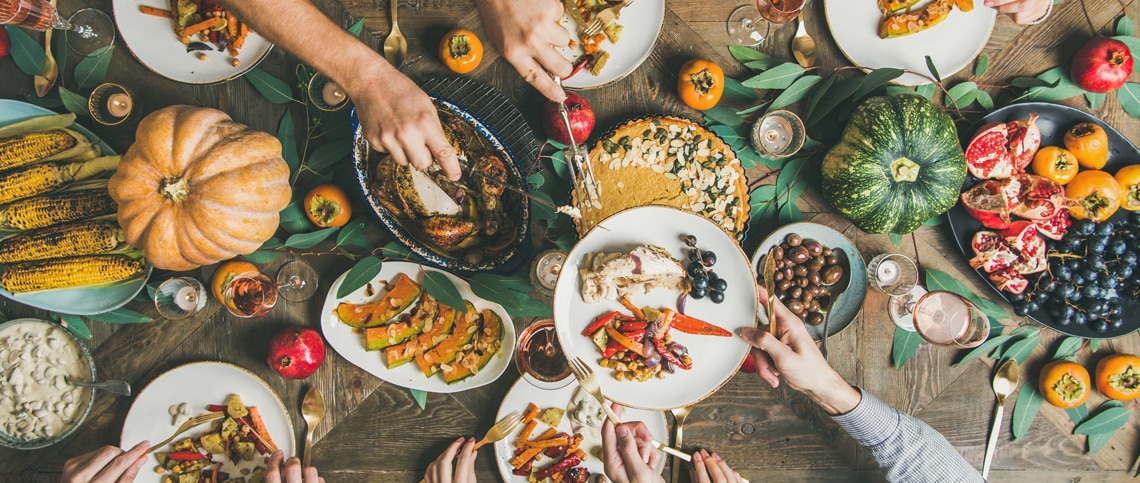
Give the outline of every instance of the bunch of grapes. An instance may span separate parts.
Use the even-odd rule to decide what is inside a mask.
[[[1140,259],[1140,213],[1133,213],[1125,221],[1095,223],[1088,220],[1076,221],[1062,240],[1049,242],[1050,258],[1049,269],[1026,294],[1014,296],[1012,300],[1016,314],[1023,315],[1043,309],[1061,325],[1085,325],[1098,333],[1121,329],[1123,322],[1121,300],[1136,300],[1140,295],[1140,277],[1133,277]]]
[[[688,295],[695,299],[701,299],[707,297],[714,303],[718,304],[723,302],[728,284],[726,280],[719,277],[711,268],[716,262],[716,255],[713,251],[700,250],[696,245],[697,241],[695,236],[688,235],[683,239],[688,247],[688,255],[689,263],[687,267],[687,272],[692,286]]]

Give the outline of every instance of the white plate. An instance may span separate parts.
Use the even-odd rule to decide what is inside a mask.
[[[281,400],[265,382],[251,372],[231,364],[219,362],[195,362],[176,367],[155,378],[137,395],[126,416],[121,433],[121,448],[128,449],[143,440],[159,442],[170,436],[178,427],[170,424],[172,419],[168,411],[171,405],[187,403],[193,416],[208,412],[206,406],[212,404],[223,404],[227,395],[238,394],[246,406],[256,406],[273,441],[287,457],[295,454],[293,425]],[[161,481],[161,476],[151,470],[159,464],[153,452],[139,473],[138,482]],[[222,469],[234,476],[240,468],[252,468],[258,464],[264,466],[264,459],[258,458],[235,467],[225,458],[219,458],[225,462]],[[183,438],[206,435],[217,423],[208,423],[184,433]],[[157,451],[169,451],[168,446]]]
[[[581,240],[568,255],[555,289],[553,309],[557,335],[568,358],[579,357],[593,369],[607,398],[628,407],[658,410],[666,410],[696,403],[714,392],[736,373],[751,347],[735,334],[744,327],[755,327],[759,309],[755,281],[747,258],[740,248],[723,230],[699,215],[665,206],[647,206],[622,211],[604,220]],[[685,313],[717,325],[733,333],[732,337],[717,337],[671,332],[673,340],[687,347],[694,363],[691,370],[679,370],[663,379],[653,378],[645,382],[617,381],[610,370],[598,366],[599,351],[589,338],[580,334],[584,327],[597,317],[614,310],[626,311],[619,302],[607,300],[594,304],[586,304],[580,295],[581,279],[578,272],[584,256],[588,253],[629,251],[640,245],[649,244],[662,247],[685,264],[687,251],[681,237],[687,234],[695,235],[699,249],[713,251],[719,259],[712,269],[728,283],[725,301],[716,305],[707,298],[687,301]],[[638,306],[676,308],[680,291],[656,289],[649,293],[632,296],[631,301]]]
[[[387,261],[371,283],[375,291],[372,297],[365,296],[366,285],[343,298],[337,298],[336,294],[347,273],[341,275],[330,287],[321,314],[321,328],[326,340],[333,349],[351,363],[371,374],[397,386],[435,393],[454,393],[482,386],[497,379],[511,362],[516,341],[514,324],[502,306],[475,296],[466,281],[450,273],[438,269],[409,262]],[[462,297],[473,304],[478,311],[491,310],[502,318],[503,334],[501,349],[485,368],[476,374],[450,385],[438,374],[429,378],[425,377],[416,363],[408,363],[389,371],[384,360],[384,351],[369,352],[365,348],[363,337],[338,319],[334,312],[341,301],[359,304],[380,300],[385,293],[382,280],[392,281],[397,274],[404,273],[418,283],[422,283],[424,270],[442,273],[452,280]],[[407,310],[414,310],[414,304]]]
[[[145,276],[134,282],[109,288],[79,288],[55,290],[16,295],[0,288],[0,296],[33,307],[64,314],[91,315],[105,313],[119,308],[129,302],[141,291],[154,268],[147,262]],[[14,100],[0,100],[0,126],[7,125],[34,117],[57,114],[53,111],[31,104]],[[101,140],[91,131],[76,123],[68,127],[100,145],[103,155],[115,154],[110,146]]]
[[[856,65],[868,69],[891,67],[904,69],[930,76],[925,57],[930,56],[942,78],[947,78],[970,64],[986,44],[995,21],[996,10],[983,5],[982,0],[975,0],[973,11],[966,13],[954,8],[946,19],[925,31],[897,38],[882,39],[878,36],[881,14],[874,0],[824,0],[826,18],[837,45],[847,58]],[[930,83],[931,80],[916,74],[905,73],[893,81],[898,84],[910,86]]]
[[[542,410],[549,408],[558,408],[565,409],[578,385],[575,381],[568,386],[554,390],[545,390],[537,388],[519,378],[504,398],[496,415],[496,422],[512,411],[524,412],[529,404],[533,402]],[[642,421],[656,440],[665,442],[670,440],[666,419],[663,412],[626,408],[621,415],[623,421]],[[515,437],[522,429],[521,425],[506,438],[494,444],[497,467],[504,482],[511,483],[525,483],[528,479],[511,474],[513,469],[509,461],[513,458]],[[597,455],[593,448],[600,448],[601,444],[600,436],[583,434],[584,438],[580,448],[589,455],[583,465],[592,475],[604,474],[604,462]],[[568,413],[556,429],[573,435]],[[531,437],[544,432],[548,426],[540,420]],[[658,474],[662,469],[666,458],[663,453],[657,468]],[[537,467],[540,468],[555,461],[546,457]]]
[[[205,61],[199,60],[195,52],[188,52],[174,31],[171,20],[141,13],[139,7],[143,5],[164,9],[170,9],[169,1],[161,0],[113,0],[113,11],[116,24],[122,38],[130,51],[138,60],[152,71],[169,79],[186,84],[213,84],[227,81],[237,78],[255,66],[266,56],[273,46],[268,40],[251,30],[237,58],[240,62],[237,67],[232,66],[229,52],[205,51],[209,57]]]
[[[665,11],[664,0],[641,0],[633,2],[622,10],[621,18],[616,21],[624,27],[616,46],[607,39],[601,43],[601,50],[610,52],[610,56],[597,77],[593,75],[584,67],[579,73],[563,82],[564,87],[585,89],[603,86],[624,78],[635,70],[647,59],[655,44],[662,27]],[[578,33],[580,28],[565,14],[559,23],[570,32],[577,45],[573,50],[566,47],[557,49],[572,62],[584,54]]]

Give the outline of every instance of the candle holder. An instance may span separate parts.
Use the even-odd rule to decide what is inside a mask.
[[[918,282],[918,272],[917,265],[909,258],[900,254],[882,254],[873,258],[867,266],[867,276],[868,284],[877,290],[888,295],[895,296],[905,295],[913,290]]]
[[[154,303],[159,314],[168,319],[174,320],[188,317],[204,308],[207,302],[206,292],[203,284],[194,278],[186,277],[175,277],[166,280],[159,285],[155,291],[154,298]]]
[[[127,89],[119,84],[111,83],[103,83],[95,88],[89,97],[88,110],[92,118],[101,125],[112,126],[121,124],[138,111],[134,95]]]
[[[786,110],[778,110],[769,113],[755,122],[751,131],[750,137],[752,146],[759,154],[770,159],[778,159],[790,157],[798,152],[802,147],[806,139],[806,131],[802,120],[795,114]]]
[[[559,275],[567,257],[567,253],[556,250],[549,250],[541,253],[533,260],[531,267],[530,276],[531,282],[537,291],[548,296],[552,296]]]
[[[320,73],[315,73],[310,80],[307,89],[308,96],[314,106],[323,111],[332,112],[339,110],[347,106],[349,99],[343,89],[324,75]]]

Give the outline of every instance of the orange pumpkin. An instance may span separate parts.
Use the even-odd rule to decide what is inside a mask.
[[[177,105],[154,112],[141,121],[136,132],[136,140],[123,157],[116,173],[109,181],[109,192],[118,204],[118,220],[130,245],[143,250],[148,260],[157,268],[184,271],[256,251],[276,231],[279,221],[278,213],[290,202],[289,168],[281,157],[282,147],[276,137],[235,122],[226,114],[214,109]]]

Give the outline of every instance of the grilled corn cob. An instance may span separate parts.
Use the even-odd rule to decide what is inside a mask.
[[[46,290],[104,284],[124,280],[143,273],[145,267],[144,262],[124,255],[93,255],[34,261],[6,265],[0,275],[0,286],[12,293],[23,293]]]
[[[123,231],[115,221],[95,220],[58,225],[15,235],[0,241],[0,263],[11,263],[73,256],[105,253],[116,249],[124,240]]]
[[[85,138],[71,130],[63,129],[53,129],[53,130],[30,133],[0,139],[0,170],[12,169],[43,160],[52,160],[67,156],[78,148],[83,148],[90,144]]]
[[[45,227],[62,223],[116,213],[117,205],[105,188],[68,191],[35,197],[11,203],[0,209],[0,226],[17,230],[26,230]]]
[[[0,173],[0,204],[8,203],[57,190],[69,182],[82,180],[116,168],[120,159],[120,156],[107,156],[90,160],[70,163],[58,162],[39,163],[6,173]]]

